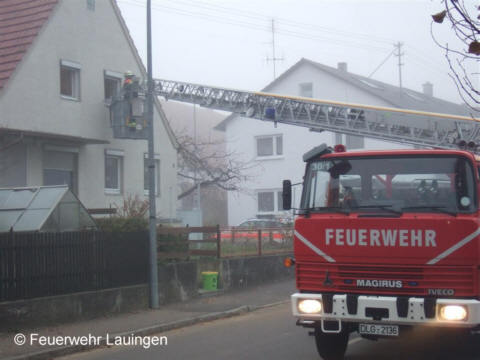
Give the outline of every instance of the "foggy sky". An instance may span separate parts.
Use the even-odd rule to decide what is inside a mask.
[[[402,82],[404,87],[422,92],[422,85],[427,81],[434,84],[434,96],[458,103],[462,101],[452,80],[448,75],[450,70],[443,50],[431,39],[432,15],[442,10],[444,5],[438,0],[391,1],[387,0],[370,1],[324,0],[299,1],[261,0],[256,1],[232,0],[228,1],[152,0],[153,76],[158,78],[253,91],[261,90],[274,79],[272,20],[275,28],[275,64],[277,77],[303,57],[336,68],[338,62],[348,62],[348,72],[369,77],[384,60],[386,62],[372,75],[373,79],[399,86],[399,58],[393,55],[394,44],[402,41]],[[119,6],[141,57],[146,65],[146,0],[116,0]],[[433,28],[436,40],[451,46],[459,42],[445,22],[442,26],[434,23]],[[477,1],[466,1],[471,6],[475,6]]]

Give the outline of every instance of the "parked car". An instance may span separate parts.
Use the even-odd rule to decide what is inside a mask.
[[[229,241],[234,242],[254,242],[258,241],[258,230],[261,230],[262,238],[263,241],[271,241],[279,243],[284,241],[284,236],[283,232],[284,224],[276,220],[267,219],[253,218],[254,219],[249,219],[243,222],[229,230],[221,231],[221,240],[227,242]]]
[[[266,219],[253,218],[245,221],[240,224],[236,227],[234,228],[239,229],[269,229],[280,228],[284,227],[282,223],[278,221],[274,220]]]

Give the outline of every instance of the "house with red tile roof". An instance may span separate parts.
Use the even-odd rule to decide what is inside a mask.
[[[0,188],[27,187],[67,184],[87,208],[105,208],[122,203],[126,196],[138,194],[143,200],[148,198],[148,180],[145,175],[148,149],[146,140],[118,139],[113,136],[110,101],[122,88],[124,71],[129,70],[139,77],[146,77],[146,72],[115,0],[1,0],[0,5]],[[157,100],[154,111],[155,167],[157,211],[167,218],[172,212],[168,198],[177,198],[177,141]]]

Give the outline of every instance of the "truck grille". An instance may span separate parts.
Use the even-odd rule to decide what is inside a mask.
[[[297,262],[296,266],[297,276],[297,286],[299,290],[304,291],[341,292],[348,293],[388,295],[416,295],[448,298],[450,296],[475,296],[477,289],[475,284],[479,281],[476,277],[476,268],[472,266],[457,267],[443,266],[425,266],[349,265]]]

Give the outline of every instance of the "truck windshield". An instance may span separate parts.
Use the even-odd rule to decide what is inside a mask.
[[[452,156],[406,157],[398,157],[340,158],[320,160],[309,164],[306,175],[301,210],[337,211],[341,208],[350,211],[374,211],[423,212],[446,212],[455,213],[476,211],[477,203],[475,195],[475,179],[471,164],[466,157]]]

